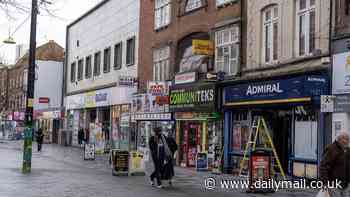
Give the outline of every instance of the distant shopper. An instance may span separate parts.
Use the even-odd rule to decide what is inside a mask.
[[[79,128],[78,135],[78,144],[81,145],[82,145],[84,138],[84,131],[82,127],[80,130]]]
[[[158,188],[162,188],[162,184],[161,179],[165,179],[170,180],[174,174],[173,163],[173,157],[174,153],[177,149],[177,145],[176,145],[175,141],[169,140],[161,133],[161,128],[157,127],[158,128],[154,128],[154,136],[151,137],[149,141],[149,146],[151,155],[153,160],[154,168],[154,172],[151,174],[150,179],[151,185],[154,186],[154,179],[156,179]],[[171,180],[169,183],[171,184]]]
[[[331,197],[349,197],[350,192],[348,186],[350,179],[350,150],[349,146],[350,140],[349,134],[345,132],[341,132],[336,138],[335,142],[328,146],[325,151],[321,162],[320,169],[320,177],[324,182],[326,187],[330,187],[329,190]],[[330,188],[336,186],[337,181],[341,183],[341,188]]]
[[[43,140],[44,137],[43,130],[42,128],[39,128],[37,134],[37,143],[38,147],[37,148],[38,152],[41,152]]]

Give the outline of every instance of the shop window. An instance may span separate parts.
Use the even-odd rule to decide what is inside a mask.
[[[171,16],[171,0],[156,0],[155,3],[155,29],[160,29],[158,28],[164,27],[170,24]]]
[[[109,47],[105,49],[104,52],[103,65],[103,69],[104,73],[106,73],[110,72],[111,62],[111,48]]]
[[[94,54],[94,76],[99,76],[100,74],[100,72],[101,68],[100,70],[101,60],[101,52],[98,52]]]
[[[70,77],[70,79],[72,83],[75,82],[76,78],[76,63],[75,62],[71,64]]]
[[[315,0],[297,0],[297,8],[296,19],[299,25],[298,26],[297,38],[298,42],[298,51],[299,56],[311,55],[315,49],[315,32],[316,24],[315,22],[316,16],[315,12],[316,8],[315,4]]]
[[[85,64],[85,78],[87,79],[91,77],[92,70],[91,65],[91,56],[87,56],[89,57],[86,57]]]
[[[134,37],[132,38],[131,38],[127,40],[126,53],[126,65],[129,66],[134,65],[135,61],[135,37]]]
[[[298,108],[295,112],[295,137],[294,142],[295,140],[294,149],[294,154],[295,158],[304,159],[312,159],[316,160],[317,158],[317,130],[318,130],[316,114],[303,108]]]
[[[114,69],[117,70],[121,69],[122,65],[122,42],[121,42],[117,44],[116,44],[114,48]]]
[[[185,8],[185,12],[189,12],[199,8],[203,6],[203,4],[202,0],[187,0],[186,6]]]
[[[170,69],[169,70],[170,54],[170,47],[168,46],[162,48],[154,50],[153,55],[153,80],[156,81],[164,81],[169,79],[169,75]]]
[[[232,151],[235,153],[243,153],[246,145],[248,141],[249,135],[250,129],[249,131],[250,125],[248,118],[248,112],[240,112],[242,113],[238,113],[234,114],[233,119],[232,138]]]
[[[215,33],[216,41],[216,71],[219,72],[219,71],[224,72],[228,75],[234,75],[238,72],[239,62],[239,28],[238,26],[232,26],[234,27],[227,28],[219,31]]]
[[[262,19],[263,17],[263,36],[262,34],[263,42],[263,53],[264,63],[272,63],[277,60],[278,56],[278,33],[279,21],[278,23],[279,17],[278,8],[277,4],[272,6],[268,7],[263,10]]]

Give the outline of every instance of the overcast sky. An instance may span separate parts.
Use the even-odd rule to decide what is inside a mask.
[[[80,16],[90,9],[99,2],[102,0],[48,0],[56,3],[53,8],[56,10],[55,13],[59,18],[48,16],[44,11],[38,16],[37,37],[37,46],[45,43],[50,40],[54,40],[59,43],[63,47],[65,47],[65,34],[66,26]],[[14,63],[15,53],[15,45],[3,45],[3,40],[7,38],[9,34],[9,28],[12,33],[29,15],[29,13],[20,13],[15,14],[15,20],[9,20],[4,13],[0,12],[0,58],[6,58],[6,61],[11,64]],[[18,45],[23,43],[29,46],[30,19],[28,19],[13,36]],[[30,0],[21,0],[29,6]]]

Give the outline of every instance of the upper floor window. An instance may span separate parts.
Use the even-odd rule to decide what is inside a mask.
[[[168,46],[162,48],[154,50],[153,55],[153,80],[156,81],[163,81],[169,79],[169,75],[170,71],[169,66],[170,59],[170,47]]]
[[[264,63],[271,63],[277,60],[278,56],[278,28],[279,24],[278,19],[279,14],[278,11],[278,7],[279,6],[275,5],[267,8],[263,10],[263,37],[262,35],[263,41],[263,59]]]
[[[216,0],[216,6],[220,6],[225,4],[228,3],[236,1],[237,0]]]
[[[100,70],[101,62],[101,53],[100,51],[96,53],[95,52],[94,59],[94,76],[99,76],[100,74],[100,72],[101,68]]]
[[[224,72],[228,75],[234,75],[238,72],[239,60],[239,28],[238,26],[234,26],[216,32],[215,34],[216,46],[216,50],[215,54],[216,60],[216,71],[219,72],[219,71]]]
[[[104,73],[106,73],[110,72],[111,60],[111,48],[109,47],[110,48],[106,48],[104,51],[103,65],[103,69]]]
[[[78,62],[78,81],[82,80],[83,78],[83,63],[84,63],[83,59],[80,59]]]
[[[203,5],[203,4],[202,0],[187,0],[186,6],[185,8],[185,12],[189,12],[198,8],[202,7]]]
[[[134,64],[135,62],[135,37],[128,39],[126,45],[127,43],[126,50],[126,65],[128,65],[129,66]]]
[[[121,69],[122,65],[122,42],[121,42],[117,44],[116,44],[114,48],[114,69],[116,70]]]
[[[75,62],[71,64],[71,68],[70,75],[71,82],[75,82],[76,78],[76,63]]]
[[[297,34],[298,38],[298,52],[299,56],[303,56],[311,54],[315,49],[315,17],[315,0],[297,0],[297,13],[296,15],[298,24],[298,30]]]
[[[166,26],[170,23],[171,15],[171,0],[156,0],[155,3],[155,29],[158,29],[162,27]]]
[[[92,73],[91,60],[91,55],[89,56],[87,56],[85,62],[85,77],[86,79],[90,78]]]

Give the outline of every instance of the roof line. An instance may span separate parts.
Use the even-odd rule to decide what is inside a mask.
[[[99,8],[111,0],[104,0],[102,1],[89,10],[81,16],[79,17],[67,26],[67,29],[74,25],[80,21],[84,18],[92,13]]]

